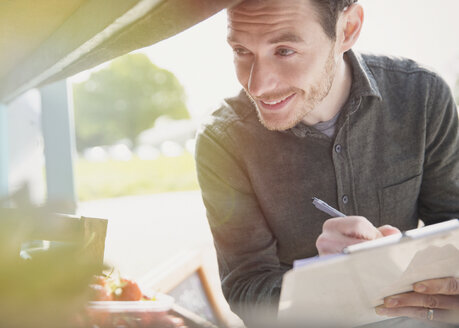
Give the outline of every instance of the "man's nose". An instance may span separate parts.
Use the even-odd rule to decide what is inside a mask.
[[[248,84],[248,90],[250,94],[254,97],[259,97],[265,94],[268,94],[275,90],[277,81],[276,80],[276,76],[272,66],[265,60],[257,58],[252,62]]]

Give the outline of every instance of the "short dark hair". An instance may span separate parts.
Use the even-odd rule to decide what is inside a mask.
[[[311,0],[311,2],[315,7],[317,11],[322,27],[327,35],[329,37],[333,40],[337,39],[336,38],[336,26],[338,18],[339,13],[349,6],[358,1],[356,0]]]

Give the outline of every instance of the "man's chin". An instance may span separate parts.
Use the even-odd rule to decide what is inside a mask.
[[[258,111],[258,115],[260,123],[266,128],[271,131],[284,131],[289,129],[293,127],[298,124],[298,122],[294,120],[290,120],[286,119],[287,120],[275,119],[268,119],[264,118]]]
[[[293,104],[288,104],[288,107],[278,111],[270,113],[271,112],[261,109],[255,101],[253,101],[257,111],[258,118],[260,122],[263,126],[269,130],[274,131],[284,131],[289,129],[297,125],[301,121],[302,117],[302,113],[298,113],[294,111]]]

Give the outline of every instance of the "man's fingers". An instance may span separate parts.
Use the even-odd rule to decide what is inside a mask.
[[[372,240],[383,236],[382,235],[381,232],[369,221],[365,218],[360,216],[348,216],[343,218],[333,218],[328,220],[324,222],[323,229],[324,232],[329,231],[336,233],[342,234],[348,237],[355,239],[368,240]]]
[[[427,280],[420,282],[416,283],[413,287],[416,292],[424,294],[432,294],[455,295],[459,295],[459,278],[455,277],[448,277],[446,278],[442,278]]]
[[[359,243],[364,241],[376,239],[382,237],[383,235],[372,223],[365,218],[360,216],[348,216],[343,218],[332,218],[324,222],[322,234],[318,238],[316,242],[316,246],[320,255],[334,254],[342,251],[345,247]]]
[[[380,306],[375,308],[376,313],[379,315],[391,317],[396,317],[403,316],[423,320],[429,320],[456,324],[459,323],[459,312],[455,311],[436,309],[433,310],[433,315],[429,316],[429,308],[412,307],[392,308],[385,308],[384,306]]]
[[[423,307],[427,308],[440,309],[459,310],[459,297],[455,296],[439,295],[429,295],[416,293],[412,292],[388,297],[384,299],[384,303],[385,307],[389,308],[410,307]]]
[[[418,319],[427,320],[428,318],[428,309],[424,308],[414,307],[409,307],[393,308],[391,309],[381,306],[375,308],[376,313],[379,315],[389,316],[390,317],[405,316]],[[438,310],[436,311],[440,311],[442,310]]]
[[[390,225],[385,225],[378,228],[379,232],[381,232],[382,236],[387,236],[395,234],[400,234],[401,232],[399,229]]]
[[[377,307],[376,310],[377,314],[393,317],[396,316],[405,316],[418,319],[430,320],[459,324],[459,295],[430,294],[426,293],[423,294],[415,292],[411,292],[392,296],[384,298],[384,305]],[[450,280],[457,281],[457,278],[442,278],[423,281],[417,284],[426,284],[430,290],[436,289],[451,288],[450,284],[454,284]],[[433,318],[428,316],[430,310],[430,314],[433,314]]]
[[[340,253],[345,247],[359,243],[363,242],[361,239],[351,238],[341,234],[325,232],[318,237],[316,241],[316,246],[321,256],[325,255],[334,254]]]

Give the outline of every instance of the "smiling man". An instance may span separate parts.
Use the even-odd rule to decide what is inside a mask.
[[[357,40],[363,23],[363,8],[354,0],[246,0],[228,11],[228,41],[234,52],[234,62],[238,79],[244,90],[236,97],[227,99],[198,134],[196,153],[198,176],[217,253],[223,291],[233,310],[250,325],[276,314],[283,275],[291,267],[294,260],[311,256],[338,253],[346,246],[418,227],[419,218],[427,225],[459,216],[459,146],[457,110],[449,89],[440,77],[411,60],[393,57],[358,54],[351,49]],[[396,303],[387,302],[377,313],[388,316],[404,316],[424,320],[458,322],[458,278],[449,277],[424,283],[424,292],[416,284],[415,292],[399,296]],[[310,201],[311,197],[318,197],[350,216],[343,218],[331,218],[314,208]],[[398,319],[390,325],[405,327],[408,321]]]
[[[337,56],[342,49],[336,49],[336,40],[330,40],[316,20],[307,19],[308,2],[304,1],[287,5],[279,2],[267,9],[279,17],[279,21],[273,21],[270,27],[266,27],[266,20],[271,18],[267,12],[263,15],[257,15],[260,3],[246,4],[229,12],[228,41],[235,54],[236,72],[240,82],[256,107],[260,121],[269,130],[285,130],[293,127],[302,121],[310,125],[330,119],[340,107],[330,103],[331,99],[344,102],[349,92],[351,78],[349,66]],[[345,46],[349,47],[354,40],[349,40]],[[359,31],[358,26],[354,26],[357,36]]]

